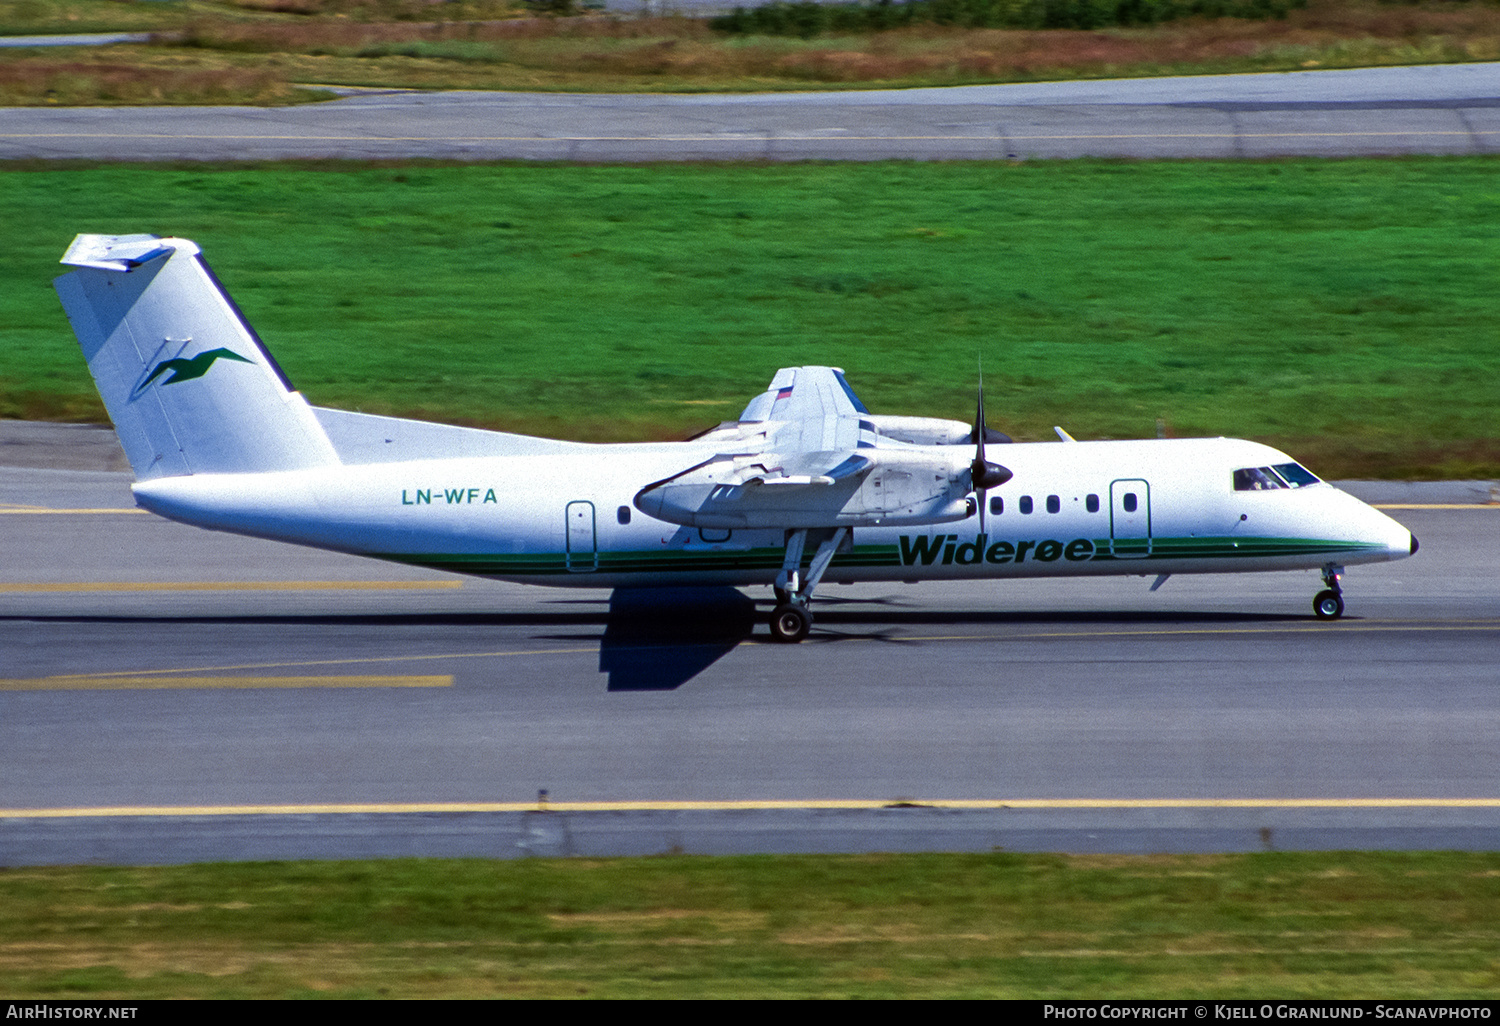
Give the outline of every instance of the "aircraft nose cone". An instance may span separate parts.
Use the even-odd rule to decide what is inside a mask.
[[[1411,535],[1410,552],[1412,555],[1416,554],[1419,548],[1419,542],[1415,535]]]

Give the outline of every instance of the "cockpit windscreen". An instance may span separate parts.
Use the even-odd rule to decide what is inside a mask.
[[[1297,488],[1320,483],[1320,479],[1296,463],[1285,463],[1273,467],[1245,468],[1233,471],[1234,491],[1252,491]]]
[[[1320,479],[1297,463],[1292,462],[1273,466],[1275,471],[1291,488],[1295,488],[1320,483]]]

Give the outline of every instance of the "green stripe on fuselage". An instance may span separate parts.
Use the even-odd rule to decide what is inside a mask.
[[[1160,537],[1151,539],[1148,559],[1235,559],[1306,555],[1340,555],[1382,548],[1379,544],[1328,539],[1237,537],[1200,537]],[[1110,553],[1110,540],[1096,540],[1096,559],[1115,559]],[[1132,540],[1123,544],[1143,544],[1144,540]]]
[[[574,555],[575,564],[587,561],[587,570],[569,569],[567,553],[368,553],[391,561],[462,574],[503,577],[546,576],[593,572],[615,574],[664,574],[715,571],[767,571],[768,577],[781,567],[784,555],[781,548],[766,547],[744,550],[638,550],[611,552],[585,553]],[[1138,564],[1166,560],[1223,560],[1234,562],[1246,559],[1292,556],[1339,556],[1381,548],[1376,544],[1328,539],[1222,537],[1158,537],[1150,540],[1150,553],[1139,555],[1112,555],[1110,538],[1093,540],[1093,555],[1073,562],[1114,562]],[[951,555],[956,546],[945,544],[941,534],[922,548],[932,556],[903,562],[903,547],[911,557],[914,546],[860,545],[833,558],[832,568],[887,568],[955,565]],[[1116,544],[1144,547],[1145,540],[1129,540]],[[1026,546],[1033,554],[1041,541]],[[1039,561],[1022,557],[1021,563],[1034,564]],[[1063,566],[1070,561],[1060,559],[1049,561]],[[1012,564],[1018,562],[1012,557],[1003,562]]]

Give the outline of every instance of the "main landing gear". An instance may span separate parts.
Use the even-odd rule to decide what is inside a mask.
[[[814,530],[802,529],[788,531],[783,566],[776,579],[774,588],[777,604],[771,615],[770,626],[773,639],[785,643],[801,642],[809,632],[812,622],[809,606],[812,594],[849,532],[848,528]],[[802,558],[811,532],[817,547],[805,578],[800,573]]]
[[[1323,620],[1335,620],[1340,618],[1345,610],[1340,581],[1344,568],[1331,563],[1325,565],[1322,570],[1322,578],[1326,586],[1325,590],[1318,593],[1313,600],[1313,606],[1316,618]]]

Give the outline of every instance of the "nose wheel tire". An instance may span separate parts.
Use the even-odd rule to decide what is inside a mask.
[[[785,643],[796,643],[801,641],[808,635],[811,624],[811,617],[806,607],[788,603],[777,606],[771,615],[770,624],[773,640]]]
[[[1317,594],[1312,602],[1316,618],[1323,620],[1335,620],[1340,618],[1344,611],[1344,603],[1340,594],[1332,590],[1324,590]]]

